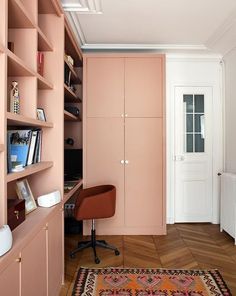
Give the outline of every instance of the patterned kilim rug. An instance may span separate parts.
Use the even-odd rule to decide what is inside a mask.
[[[113,268],[97,269],[81,268],[78,273],[72,295],[75,296],[153,296],[206,296],[210,295],[219,296],[233,296],[227,287],[220,273],[216,270],[203,271],[197,270],[178,270],[156,269],[147,269]]]

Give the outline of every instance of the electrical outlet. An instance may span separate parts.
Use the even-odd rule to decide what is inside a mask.
[[[64,206],[66,210],[73,210],[75,206],[74,204],[65,204]]]

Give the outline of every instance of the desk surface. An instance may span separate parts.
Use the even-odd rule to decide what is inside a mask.
[[[64,193],[63,203],[66,203],[69,198],[81,187],[83,183],[83,179],[81,179],[77,181],[74,182],[76,183],[74,187],[72,189],[68,190],[67,189]]]

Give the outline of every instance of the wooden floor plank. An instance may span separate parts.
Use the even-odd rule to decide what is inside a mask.
[[[61,288],[60,296],[71,296],[77,272],[80,266],[89,267],[107,267],[111,266],[118,267],[170,268],[191,269],[218,269],[221,273],[230,289],[231,289],[232,295],[236,295],[236,247],[232,238],[224,232],[219,232],[219,225],[205,224],[176,224],[174,225],[168,225],[166,236],[109,236],[99,237],[99,239],[105,239],[111,244],[116,246],[120,251],[120,256],[115,256],[111,250],[98,249],[98,253],[101,263],[97,265],[94,262],[92,250],[88,249],[78,253],[74,259],[69,258],[69,252],[77,246],[77,242],[88,238],[76,235],[65,236],[65,285]]]

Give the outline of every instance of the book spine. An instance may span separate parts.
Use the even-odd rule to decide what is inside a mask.
[[[71,86],[70,85],[71,72],[68,66],[66,65],[68,64],[65,64],[64,69],[64,82],[67,86]]]
[[[41,130],[37,131],[37,135],[36,146],[33,159],[33,163],[37,163],[38,162],[38,158],[40,146],[40,135],[41,131],[39,131]]]
[[[72,75],[71,71],[69,71],[68,80],[68,86],[72,85],[71,84],[71,73]]]
[[[11,157],[11,148],[10,139],[11,135],[8,130],[7,135],[7,172],[10,173],[12,172],[12,168]]]
[[[31,165],[33,162],[33,158],[36,145],[37,133],[37,131],[32,131],[31,139],[29,149],[27,161],[27,165]]]
[[[39,141],[38,148],[38,152],[36,160],[37,163],[41,161],[41,155],[42,141],[42,130],[40,130],[39,133]]]

